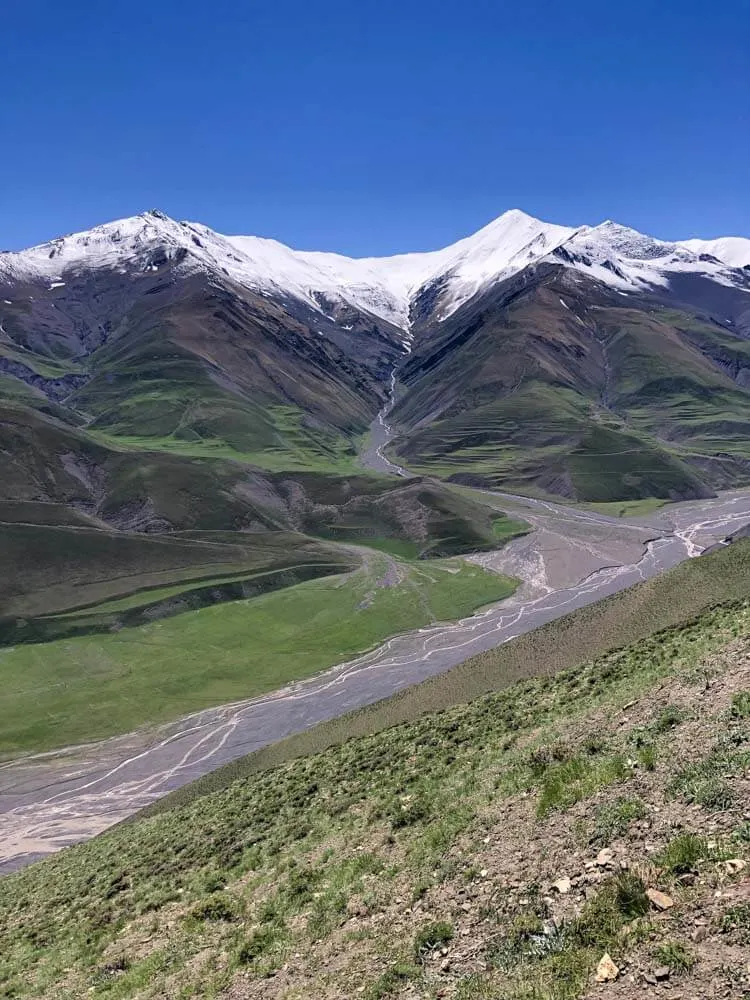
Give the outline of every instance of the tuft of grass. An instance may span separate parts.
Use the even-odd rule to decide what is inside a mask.
[[[694,955],[682,941],[670,940],[658,945],[654,951],[654,959],[661,964],[668,967],[673,974],[678,974],[691,970],[696,963],[696,959]]]
[[[727,783],[726,774],[741,773],[750,765],[750,727],[741,723],[730,726],[717,742],[709,754],[702,759],[685,767],[676,774],[669,788],[670,793],[680,796],[688,802],[697,804],[712,811],[721,811],[732,807],[735,800],[735,793]]]
[[[651,729],[655,734],[660,735],[665,733],[673,729],[683,721],[685,716],[683,710],[674,705],[667,705],[652,724]]]
[[[253,932],[247,940],[241,944],[236,954],[236,960],[239,965],[253,965],[266,958],[277,950],[283,943],[286,937],[285,929],[275,926],[263,926]]]
[[[658,762],[659,755],[657,747],[652,743],[647,743],[638,748],[637,752],[637,756],[640,763],[646,771],[654,771]]]
[[[613,802],[601,806],[597,813],[593,834],[591,838],[592,843],[605,845],[613,839],[624,835],[632,822],[644,819],[647,814],[646,806],[642,799],[635,797],[619,797]]]
[[[650,904],[643,879],[631,872],[624,872],[614,877],[614,885],[615,901],[618,912],[628,921],[644,916],[648,913]]]
[[[741,691],[733,695],[730,707],[730,718],[735,719],[750,719],[750,691]]]
[[[395,964],[385,971],[370,987],[366,994],[369,1000],[384,1000],[400,990],[409,980],[419,976],[420,972],[419,968],[407,963],[400,962]]]
[[[237,919],[238,914],[236,902],[223,893],[213,893],[199,903],[191,910],[190,915],[193,919],[200,921],[222,921],[231,922]]]
[[[646,915],[650,906],[643,880],[633,873],[624,872],[606,879],[597,895],[587,902],[582,911],[571,927],[570,934],[572,941],[579,946],[617,952],[622,943],[622,933],[623,925]]]
[[[599,759],[578,755],[547,769],[542,780],[537,812],[540,817],[545,817],[550,811],[565,809],[588,797],[601,788],[626,778],[630,772],[625,758],[620,753]]]
[[[418,931],[414,938],[413,947],[414,956],[419,961],[423,961],[425,957],[430,951],[443,946],[453,938],[454,931],[452,923],[445,921],[439,921],[428,924]]]
[[[705,838],[693,833],[683,833],[672,839],[660,853],[654,856],[655,863],[673,875],[687,874],[695,871],[699,863],[708,859],[712,855]]]

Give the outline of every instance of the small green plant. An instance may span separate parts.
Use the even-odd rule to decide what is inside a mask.
[[[611,950],[619,947],[623,926],[646,915],[650,906],[643,881],[633,873],[625,872],[609,878],[603,883],[599,892],[586,903],[580,915],[571,925],[568,932],[568,939],[578,947]]]
[[[237,962],[241,965],[251,965],[263,958],[277,946],[283,938],[283,933],[277,928],[268,926],[259,928],[241,945],[237,953]]]
[[[689,971],[696,964],[696,958],[683,942],[677,941],[665,941],[655,949],[654,956],[657,962],[668,967],[673,974]]]
[[[741,946],[750,946],[750,903],[742,903],[727,909],[723,915],[720,926],[722,933],[730,934]]]
[[[620,797],[613,802],[602,806],[599,810],[596,819],[591,841],[595,843],[607,844],[615,837],[623,836],[632,822],[643,819],[647,814],[646,807],[642,799],[635,797]]]
[[[230,922],[236,920],[238,915],[236,903],[229,897],[222,893],[215,893],[200,902],[192,909],[190,916],[199,921],[221,921]]]
[[[730,707],[730,717],[736,719],[750,719],[750,690],[738,692],[733,695]]]
[[[659,735],[671,730],[681,723],[684,719],[684,712],[677,706],[671,704],[666,706],[652,724],[651,729],[655,734]]]
[[[416,793],[411,795],[395,797],[386,804],[384,812],[394,830],[411,826],[429,819],[432,814],[431,804],[424,793]]]
[[[656,746],[652,743],[646,743],[638,748],[637,755],[639,762],[646,771],[654,771],[658,760],[658,752]]]
[[[425,955],[436,948],[444,945],[452,939],[454,931],[451,923],[444,921],[438,921],[427,925],[417,932],[414,939],[413,949],[416,960],[422,961]]]
[[[709,753],[702,759],[689,765],[676,774],[669,790],[690,802],[714,811],[726,810],[734,804],[736,796],[732,788],[727,784],[726,776],[746,769],[750,764],[750,727],[741,723],[728,726]]]
[[[543,930],[543,924],[542,919],[537,913],[533,912],[523,912],[516,915],[508,926],[507,937],[512,946],[519,947],[526,941],[535,936],[542,934]]]
[[[557,765],[550,767],[543,776],[537,810],[539,816],[543,817],[555,809],[564,809],[588,797],[600,788],[625,778],[628,774],[628,767],[622,755],[616,754],[608,757],[593,757],[577,755]]]
[[[630,872],[624,872],[614,877],[614,887],[616,906],[621,915],[628,921],[634,920],[647,914],[649,910],[649,901],[646,891],[646,886],[640,877]]]
[[[603,752],[606,748],[607,744],[605,739],[596,734],[589,734],[585,739],[582,745],[582,748],[585,753],[590,756],[595,756]]]
[[[529,751],[527,759],[533,774],[537,777],[541,776],[551,767],[567,760],[570,756],[570,750],[567,744],[561,741],[550,744],[545,744],[534,748]]]
[[[368,1000],[384,1000],[392,995],[398,990],[409,980],[419,975],[419,968],[405,963],[396,963],[383,973],[371,986],[367,992]]]
[[[670,873],[676,875],[685,874],[695,871],[699,862],[708,858],[710,854],[707,842],[703,837],[692,833],[685,833],[679,835],[670,841],[664,849],[654,859],[656,863]]]

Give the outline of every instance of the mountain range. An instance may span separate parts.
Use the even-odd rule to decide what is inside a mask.
[[[694,497],[750,480],[750,240],[737,237],[706,241],[663,242],[612,222],[574,228],[548,224],[512,209],[475,234],[443,250],[364,259],[293,250],[274,240],[219,234],[200,224],[174,221],[156,210],[21,251],[0,253],[0,397],[6,465],[3,499],[71,503],[112,523],[151,529],[185,526],[158,501],[157,467],[169,458],[172,469],[200,459],[204,478],[237,505],[236,479],[266,471],[354,474],[363,435],[389,398],[391,375],[396,377],[391,454],[414,472],[460,483],[587,500]],[[257,523],[258,511],[237,515]]]

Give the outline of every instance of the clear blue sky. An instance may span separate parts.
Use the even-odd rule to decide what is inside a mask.
[[[357,255],[438,247],[467,234],[512,206],[566,225],[610,218],[665,238],[750,233],[750,0],[516,0],[122,0],[4,0],[0,35],[3,79],[0,104],[0,247],[17,247],[153,207],[227,231],[273,236],[299,248],[332,249]]]

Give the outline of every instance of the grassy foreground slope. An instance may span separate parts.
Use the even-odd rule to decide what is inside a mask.
[[[259,695],[319,671],[365,651],[397,633],[442,620],[463,617],[480,606],[510,596],[517,583],[464,561],[450,560],[410,563],[373,552],[365,554],[364,565],[353,573],[315,579],[254,597],[258,576],[227,584],[230,600],[163,618],[164,610],[145,624],[102,632],[102,624],[124,618],[129,601],[113,601],[92,610],[44,621],[49,627],[88,630],[92,633],[48,642],[22,643],[0,650],[3,696],[0,706],[0,757],[102,738],[171,719],[204,708]],[[189,607],[190,592],[183,585],[175,595],[174,587],[161,590],[162,607],[176,600],[179,607]],[[222,590],[219,580],[209,590]]]
[[[649,981],[679,984],[683,996],[747,995],[746,947],[750,941],[746,810],[750,739],[750,603],[746,576],[750,546],[692,561],[679,582],[714,588],[704,601],[745,590],[745,598],[705,611],[696,619],[553,675],[521,681],[512,687],[245,778],[174,810],[129,824],[0,882],[0,988],[10,997],[222,997],[234,999],[386,997],[527,1000],[561,1000],[600,995],[594,979],[599,966],[614,977],[601,992],[616,999],[640,995]],[[568,625],[559,630],[555,647],[571,655],[577,640]],[[668,608],[657,601],[650,627],[663,625]],[[692,591],[683,610],[694,610]]]

